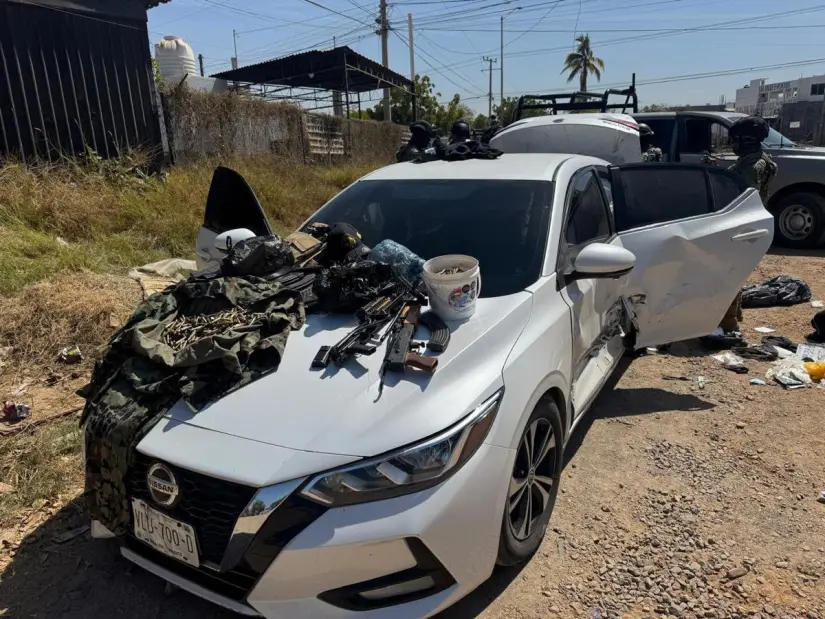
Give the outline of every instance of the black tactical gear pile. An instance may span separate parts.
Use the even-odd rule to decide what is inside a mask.
[[[181,399],[195,411],[277,369],[290,332],[301,328],[306,318],[301,293],[285,288],[281,283],[252,276],[242,277],[221,275],[211,278],[191,278],[147,299],[124,326],[112,337],[104,356],[95,367],[90,385],[84,390],[87,401],[81,421],[86,424],[86,490],[90,515],[116,534],[127,530],[131,517],[125,482],[136,445],[175,403]]]
[[[290,332],[302,328],[306,313],[314,310],[351,313],[382,295],[395,295],[402,285],[390,265],[369,260],[370,249],[362,243],[359,232],[347,224],[316,225],[304,231],[322,242],[309,262],[303,249],[298,258],[288,242],[275,235],[255,237],[239,242],[217,268],[201,272],[144,301],[125,325],[114,334],[82,395],[87,398],[81,422],[86,424],[86,490],[90,516],[117,534],[127,533],[131,522],[131,513],[125,481],[138,443],[179,400],[185,402],[193,412],[278,369]]]

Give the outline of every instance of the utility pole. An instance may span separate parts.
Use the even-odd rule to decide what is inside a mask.
[[[412,116],[414,121],[417,120],[417,99],[416,82],[414,58],[413,24],[412,13],[408,13],[408,31],[409,45],[410,67],[410,81],[411,79],[413,89],[411,101],[412,107]]]
[[[504,103],[504,15],[502,14],[500,18],[500,94],[501,96],[499,113],[502,111]]]
[[[381,38],[382,56],[382,65],[388,69],[388,38],[389,26],[387,18],[387,0],[380,0],[379,11],[380,11],[379,20],[380,27],[379,34]],[[384,121],[391,122],[390,97],[390,88],[383,88]]]
[[[234,67],[232,68],[237,68],[238,64],[237,41],[237,34],[236,30],[233,29],[233,34],[234,56]]]
[[[499,61],[493,58],[484,56],[482,61],[489,62],[489,69],[488,67],[489,74],[489,80],[488,103],[488,118],[492,115],[493,99],[493,88],[492,90],[493,71],[492,64]]]
[[[198,58],[199,62],[200,74],[201,77],[204,77],[204,55],[199,53]]]

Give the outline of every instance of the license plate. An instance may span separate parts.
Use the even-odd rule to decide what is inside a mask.
[[[192,526],[174,519],[152,508],[145,502],[139,499],[132,499],[132,503],[134,518],[134,532],[136,537],[158,551],[192,566],[199,567],[199,560],[195,532]]]

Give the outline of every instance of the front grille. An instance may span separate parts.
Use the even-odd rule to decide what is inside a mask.
[[[152,500],[146,484],[146,475],[150,466],[158,460],[139,453],[135,453],[135,460],[129,472],[128,485],[132,497],[141,499],[170,516],[194,527],[197,538],[200,560],[220,565],[237,519],[256,492],[255,488],[214,478],[165,463],[173,471],[179,487],[180,500],[174,508],[159,508]]]

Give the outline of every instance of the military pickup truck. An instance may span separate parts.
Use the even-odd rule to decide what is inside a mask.
[[[765,149],[779,166],[778,173],[772,183],[766,206],[775,218],[775,244],[794,248],[825,247],[825,148],[811,147],[797,144],[772,129],[764,144]],[[744,114],[724,112],[684,112],[633,113],[634,120],[648,124],[654,132],[653,143],[662,149],[665,161],[691,163],[700,162],[705,154],[710,153],[722,166],[732,164],[736,158],[728,145],[727,128]]]

